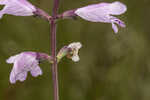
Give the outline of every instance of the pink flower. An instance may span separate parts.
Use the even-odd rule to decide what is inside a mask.
[[[12,84],[16,82],[18,80],[22,82],[22,81],[26,80],[27,75],[28,71],[30,71],[32,75],[32,76],[37,77],[38,75],[42,75],[42,71],[39,66],[39,61],[38,56],[36,52],[23,52],[14,56],[11,56],[8,60],[7,58],[7,63],[14,63],[14,64],[13,68],[10,74],[10,81]]]
[[[4,7],[0,12],[0,17],[1,19],[4,14],[9,14],[17,16],[30,16],[34,14],[32,13],[36,11],[36,8],[30,3],[26,0],[0,0],[0,5],[6,5]]]
[[[112,27],[115,33],[119,32],[118,31],[118,28],[116,24],[117,24],[121,27],[125,27],[125,26],[124,22],[117,18],[111,15],[120,15],[124,13],[126,13],[124,12],[128,9],[127,8],[123,3],[116,1],[117,2],[109,3],[103,3],[95,4],[80,8],[78,8],[75,12],[77,15],[86,20],[94,22],[98,22],[111,23],[112,25]]]

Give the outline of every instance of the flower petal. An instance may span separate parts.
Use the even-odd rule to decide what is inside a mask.
[[[36,67],[33,69],[31,71],[32,76],[37,77],[38,75],[42,75],[42,71],[38,65],[37,67]]]
[[[14,82],[15,84],[17,80],[24,81],[25,80],[27,76],[27,72],[26,71],[22,71],[18,69],[19,67],[17,63],[18,62],[15,62],[12,70],[10,76],[10,83],[14,84]]]
[[[118,24],[120,27],[126,27],[125,23],[119,19],[115,17],[111,16],[110,15],[111,22]]]
[[[22,83],[25,79],[26,81],[27,73],[25,70],[24,72],[18,73],[16,76],[16,80],[20,80]]]
[[[2,18],[4,13],[1,11],[0,12],[0,20]]]
[[[109,9],[109,13],[113,15],[119,15],[125,13],[125,12],[127,9],[126,5],[125,5],[122,3],[118,1],[115,1],[117,2],[112,2],[114,3],[110,4]]]
[[[15,72],[16,74],[15,68],[14,66],[10,74],[10,83],[14,84],[16,81],[16,77],[15,79],[16,75]]]
[[[0,5],[3,5],[7,3],[9,1],[7,0],[0,0]]]
[[[108,10],[102,7],[106,7],[104,5],[105,3],[102,4],[98,4],[90,5],[86,7],[80,8],[75,11],[76,14],[82,18],[89,21],[96,22],[110,22],[110,20],[109,20],[107,15],[109,15],[105,12]]]
[[[117,24],[116,26],[113,22],[112,24],[112,28],[116,34],[117,32],[118,34],[118,29]]]
[[[14,63],[15,61],[19,56],[19,53],[18,55],[12,56],[5,61],[8,63]]]
[[[70,43],[68,46],[69,48],[76,49],[80,49],[82,46],[83,45],[79,42],[72,42],[74,43]]]
[[[78,55],[74,55],[76,56],[72,56],[72,60],[75,62],[78,62],[80,59]]]

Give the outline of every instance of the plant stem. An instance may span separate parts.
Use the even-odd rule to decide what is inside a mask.
[[[58,77],[58,71],[57,66],[56,51],[56,27],[57,29],[56,23],[56,19],[54,19],[58,16],[57,15],[59,4],[59,0],[54,0],[53,8],[52,15],[52,20],[50,21],[51,27],[51,52],[52,56],[54,59],[54,63],[52,65],[52,73],[53,87],[53,97],[54,99],[52,100],[59,100],[59,92]]]

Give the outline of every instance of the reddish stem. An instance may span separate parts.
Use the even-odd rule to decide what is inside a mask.
[[[52,73],[53,87],[53,94],[54,100],[59,100],[59,92],[58,77],[58,71],[57,66],[56,51],[56,20],[58,9],[59,4],[59,0],[54,0],[54,4],[52,14],[52,18],[50,22],[51,26],[51,52],[52,56],[54,59],[54,63],[52,65]]]

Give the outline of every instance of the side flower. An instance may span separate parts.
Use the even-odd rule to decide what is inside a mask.
[[[29,72],[31,72],[31,75],[35,77],[40,76],[38,75],[42,75],[42,71],[39,66],[39,61],[42,60],[47,59],[51,56],[47,56],[49,55],[43,53],[29,52],[23,52],[14,56],[11,56],[9,59],[8,58],[6,62],[11,64],[12,62],[14,65],[13,64],[13,68],[10,74],[10,83],[12,83],[12,84],[16,82],[18,80],[22,82],[22,81],[26,80],[27,74]]]
[[[79,50],[82,46],[83,45],[79,42],[75,42],[70,44],[69,43],[68,48],[71,50],[69,55],[67,56],[70,58],[75,62],[78,62],[80,59],[78,54]]]
[[[65,46],[61,49],[60,50],[58,54],[57,55],[57,61],[59,62],[62,58],[66,56],[70,59],[72,59],[72,61],[77,62],[80,60],[78,53],[80,48],[82,47],[82,44],[79,42],[74,42],[72,43],[67,46]]]
[[[17,16],[30,16],[35,15],[32,13],[36,11],[36,9],[31,3],[26,0],[0,0],[0,5],[4,5],[4,7],[0,12],[0,17],[1,19],[4,14],[9,14]]]
[[[118,31],[118,28],[116,24],[117,24],[121,27],[125,27],[125,26],[124,22],[117,18],[111,15],[120,15],[126,12],[127,8],[123,3],[116,1],[117,2],[109,3],[105,3],[93,4],[85,7],[79,8],[75,11],[75,15],[76,14],[82,18],[86,20],[94,22],[98,22],[111,23],[112,25],[112,27],[115,33],[119,32]]]

